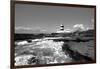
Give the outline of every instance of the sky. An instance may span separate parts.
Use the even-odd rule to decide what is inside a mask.
[[[92,28],[93,30],[94,26],[94,9],[92,8],[86,8],[72,7],[68,7],[54,6],[38,5],[22,4],[16,4],[15,7],[15,33],[39,33],[43,32],[47,33],[56,32],[58,30],[59,30],[60,25],[62,24],[64,25],[64,29],[67,30],[74,30],[76,25],[83,25],[81,26],[85,28],[83,29]]]

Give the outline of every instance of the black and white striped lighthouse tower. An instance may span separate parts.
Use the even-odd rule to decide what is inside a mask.
[[[64,25],[62,23],[60,26],[60,31],[64,31]]]

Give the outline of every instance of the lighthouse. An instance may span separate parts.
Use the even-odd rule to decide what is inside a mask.
[[[70,33],[72,31],[70,29],[66,29],[65,31],[64,26],[62,23],[59,27],[59,31],[58,29],[56,33]]]
[[[62,23],[59,27],[59,31],[58,29],[57,33],[64,33],[65,32],[64,27],[64,25]]]
[[[64,31],[64,25],[62,23],[60,26],[60,31]]]

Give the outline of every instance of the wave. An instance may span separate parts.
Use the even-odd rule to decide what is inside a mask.
[[[63,41],[56,42],[52,40],[42,39],[34,39],[36,40],[31,40],[33,41],[29,44],[19,45],[15,47],[15,55],[16,53],[15,61],[15,65],[22,65],[37,64],[49,64],[60,63],[71,62],[72,59],[68,56],[70,55],[67,55],[63,52],[62,47],[64,43]]]

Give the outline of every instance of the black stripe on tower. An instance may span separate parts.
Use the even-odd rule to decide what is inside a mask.
[[[65,30],[63,28],[59,30]]]

